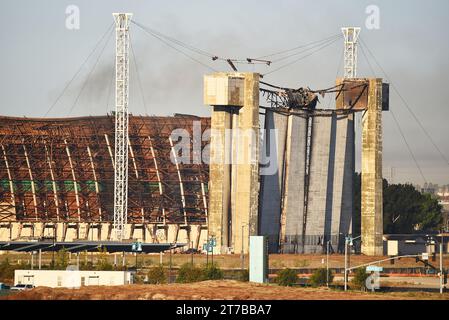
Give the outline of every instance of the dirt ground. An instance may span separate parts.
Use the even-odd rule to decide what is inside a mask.
[[[56,289],[41,287],[30,290],[12,294],[1,299],[10,300],[207,300],[211,299],[228,300],[393,300],[429,300],[442,299],[449,300],[449,293],[442,295],[435,293],[379,293],[345,292],[322,288],[281,287],[273,284],[258,284],[228,280],[206,281],[197,283],[187,284],[143,285],[133,285],[109,287],[84,287],[77,289]]]

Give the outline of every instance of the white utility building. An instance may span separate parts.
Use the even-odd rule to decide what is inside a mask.
[[[132,284],[134,281],[134,272],[128,271],[91,271],[69,270],[15,270],[14,284],[30,284],[36,287],[41,286],[56,288],[76,288],[84,286],[108,286]]]

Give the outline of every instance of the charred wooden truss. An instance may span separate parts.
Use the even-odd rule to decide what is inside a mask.
[[[47,222],[111,222],[113,218],[114,164],[113,158],[114,142],[114,116],[97,116],[93,117],[55,119],[39,119],[0,117],[0,221]],[[148,223],[205,224],[207,219],[208,164],[189,164],[177,163],[170,158],[176,157],[170,136],[174,129],[184,129],[192,135],[194,121],[200,121],[202,132],[210,127],[210,119],[184,115],[172,117],[130,116],[129,127],[129,180],[128,223]],[[202,141],[202,149],[208,141]]]

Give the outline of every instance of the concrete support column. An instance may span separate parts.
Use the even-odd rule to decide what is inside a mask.
[[[383,254],[383,247],[382,238],[383,232],[382,173],[382,79],[369,79],[368,106],[362,117],[362,161],[361,166],[362,170],[361,185],[361,217],[362,253],[370,256]]]
[[[204,99],[206,104],[213,106],[211,125],[209,192],[208,237],[215,237],[216,241],[215,253],[226,253],[230,246],[235,253],[241,253],[243,244],[244,253],[248,251],[249,235],[257,235],[258,221],[258,213],[259,169],[258,165],[259,149],[259,73],[216,73],[205,77]]]
[[[248,253],[249,243],[249,237],[254,236],[258,234],[259,172],[259,74],[253,73],[245,73],[244,88],[244,103],[243,107],[239,109],[238,120],[238,134],[234,136],[232,147],[237,158],[233,160],[237,163],[233,168],[235,171],[235,182],[231,198],[235,205],[234,221],[232,223],[233,245],[234,253]]]
[[[208,233],[209,237],[215,237],[217,242],[216,248],[220,248],[221,252],[226,247],[231,245],[228,238],[229,232],[229,220],[231,204],[231,183],[230,185],[231,170],[229,148],[230,138],[225,136],[230,133],[232,117],[231,113],[225,110],[225,108],[220,106],[214,106],[212,111],[211,122],[212,133],[211,137],[209,185],[209,205],[208,228]]]

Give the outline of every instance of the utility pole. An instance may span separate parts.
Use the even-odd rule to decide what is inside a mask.
[[[125,227],[127,220],[128,182],[128,126],[129,116],[128,112],[129,80],[129,25],[132,15],[131,13],[113,13],[116,30],[116,87],[115,110],[115,148],[114,183],[114,236],[116,241],[122,241],[124,237]]]

